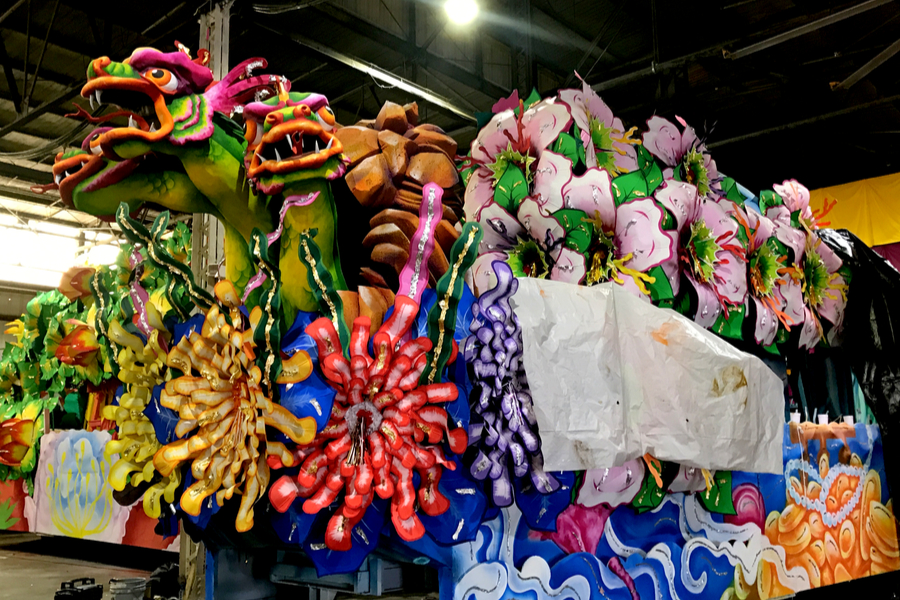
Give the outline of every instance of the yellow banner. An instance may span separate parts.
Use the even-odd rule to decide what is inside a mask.
[[[827,227],[838,229],[847,229],[853,233],[870,246],[889,244],[900,242],[900,173],[888,175],[810,191],[811,198],[810,205],[814,211],[821,211],[827,202],[829,206],[836,200],[836,204],[820,221],[830,223]]]

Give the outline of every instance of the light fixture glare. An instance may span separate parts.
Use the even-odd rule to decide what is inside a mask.
[[[447,0],[444,5],[448,18],[451,22],[457,25],[465,25],[471,23],[476,17],[479,11],[478,5],[475,0]]]

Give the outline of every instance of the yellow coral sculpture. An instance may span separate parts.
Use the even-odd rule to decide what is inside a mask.
[[[181,340],[168,354],[167,365],[185,374],[167,382],[160,401],[162,405],[178,412],[180,419],[176,427],[178,437],[190,436],[164,446],[152,459],[157,470],[164,475],[176,472],[180,465],[188,461],[195,481],[181,496],[180,506],[187,513],[197,517],[207,497],[211,506],[213,494],[220,507],[237,492],[242,498],[236,520],[236,531],[246,532],[253,527],[253,507],[266,491],[269,481],[268,455],[277,456],[286,467],[294,463],[293,455],[283,444],[266,439],[266,425],[278,429],[298,444],[307,444],[313,440],[316,430],[315,418],[299,418],[275,403],[261,388],[262,372],[255,363],[256,354],[253,331],[260,318],[260,310],[254,310],[248,323],[239,310],[239,295],[229,282],[223,281],[216,286],[216,296],[229,310],[228,317],[215,305],[208,311],[201,331]]]

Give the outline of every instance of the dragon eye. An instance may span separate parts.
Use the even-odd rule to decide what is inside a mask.
[[[177,89],[178,84],[178,80],[169,70],[158,68],[146,70],[143,74],[144,78],[158,86],[162,91],[173,92]]]
[[[90,140],[88,144],[90,153],[96,155],[102,154],[102,150],[100,144],[100,133],[94,133]]]
[[[245,138],[248,143],[250,149],[254,148],[260,144],[264,131],[264,127],[255,121],[248,119],[245,123]]]
[[[336,122],[334,114],[332,110],[329,106],[324,106],[317,111],[317,114],[320,119],[323,129],[330,132],[333,128]]]

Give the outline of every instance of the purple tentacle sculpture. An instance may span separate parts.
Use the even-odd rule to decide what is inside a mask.
[[[469,429],[470,445],[478,445],[478,453],[469,470],[477,480],[492,479],[492,498],[498,506],[509,506],[512,502],[513,490],[510,479],[510,469],[514,477],[523,477],[529,473],[534,487],[542,493],[551,493],[560,487],[558,481],[543,469],[540,440],[522,359],[522,331],[509,300],[517,292],[518,282],[506,262],[496,261],[491,264],[497,279],[497,286],[482,295],[473,307],[474,318],[464,348],[466,361],[472,365],[473,379],[480,392]]]

